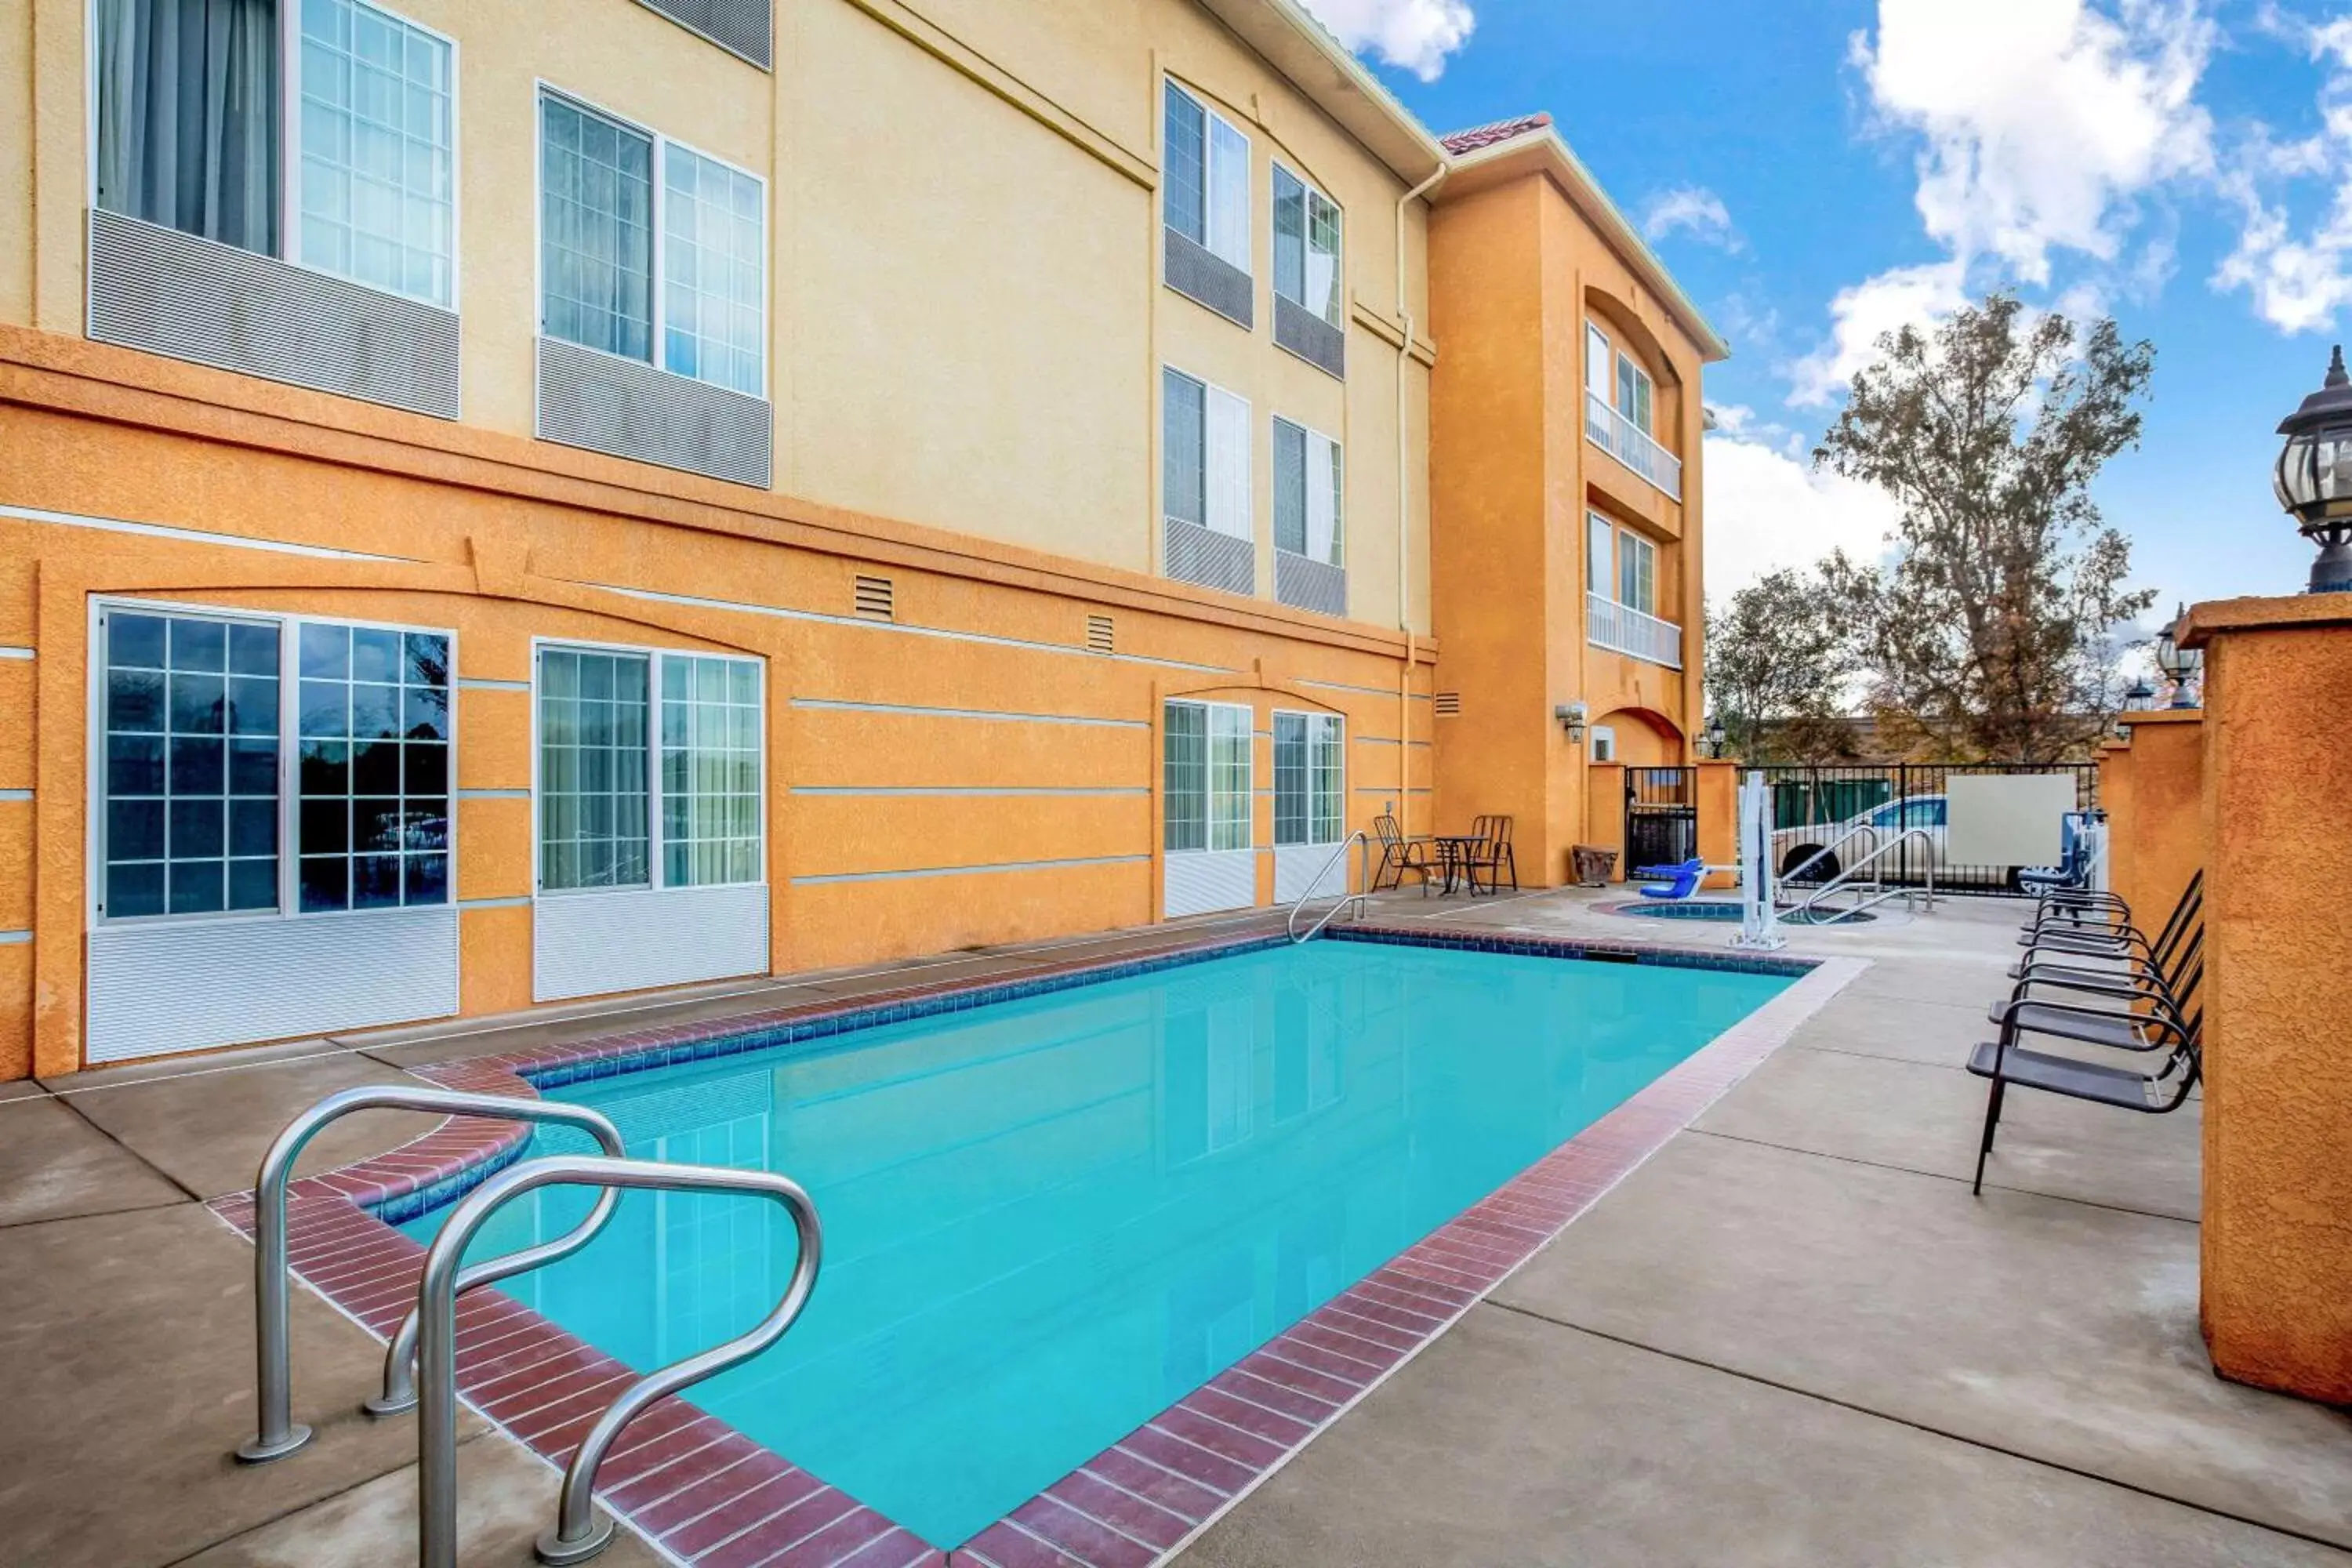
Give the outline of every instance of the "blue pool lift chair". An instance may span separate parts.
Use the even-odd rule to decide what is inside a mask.
[[[1645,885],[1640,889],[1641,896],[1647,899],[1675,901],[1687,900],[1695,895],[1708,868],[1702,858],[1695,858],[1678,864],[1634,868],[1630,874],[1633,878],[1664,886]]]

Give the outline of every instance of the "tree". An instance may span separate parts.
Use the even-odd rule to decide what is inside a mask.
[[[1953,759],[2047,763],[2082,752],[2113,722],[2117,626],[2148,609],[2154,591],[2126,592],[2130,547],[2122,534],[2105,525],[2087,489],[2105,460],[2137,443],[2155,350],[2145,341],[2126,346],[2113,320],[2101,320],[2079,339],[2074,324],[2056,313],[2029,317],[2016,297],[1998,292],[1926,335],[1909,326],[1878,340],[1879,362],[1853,376],[1844,408],[1813,455],[1816,465],[1882,487],[1902,508],[1890,565],[1833,558],[1823,569],[1832,592],[1850,616],[1873,679],[1870,699],[1884,741],[1897,752],[1926,749]]]
[[[1853,728],[1845,716],[1849,689],[1859,669],[1856,644],[1836,594],[1819,569],[1807,574],[1784,567],[1734,593],[1726,605],[1706,616],[1706,679],[1716,715],[1734,752],[1750,762],[1824,762],[1851,757],[1853,748]]]

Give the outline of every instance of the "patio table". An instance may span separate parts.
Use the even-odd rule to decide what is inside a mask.
[[[1472,896],[1476,894],[1475,874],[1470,874],[1470,862],[1483,838],[1478,834],[1433,835],[1432,840],[1437,847],[1444,880],[1440,897],[1450,896],[1456,890],[1457,880],[1465,881]]]

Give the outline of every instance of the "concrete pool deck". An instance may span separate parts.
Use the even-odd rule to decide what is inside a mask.
[[[1967,1194],[1982,1086],[1958,1070],[2011,955],[2017,906],[1946,900],[1934,915],[1853,931],[1792,931],[1791,952],[1866,958],[1872,964],[1779,1050],[1193,1543],[1185,1563],[2352,1563],[2352,1419],[2214,1380],[2195,1335],[2197,1111],[2140,1119],[2021,1094],[2012,1098],[1984,1201]],[[250,1421],[250,1249],[194,1202],[241,1189],[275,1128],[325,1091],[469,1056],[896,990],[940,979],[1015,976],[1076,958],[1137,956],[1198,940],[1202,923],[723,988],[682,998],[482,1026],[411,1030],[60,1079],[0,1099],[0,1561],[58,1564],[396,1563],[414,1560],[414,1427],[349,1415],[377,1370],[377,1342],[305,1290],[296,1300],[298,1414],[322,1426],[313,1452],[252,1471],[225,1459]],[[1476,901],[1384,898],[1383,922],[1699,947],[1723,933],[1595,912],[1622,896],[1562,892]],[[464,1448],[470,1563],[520,1563],[552,1506],[553,1472],[505,1436],[475,1422]],[[331,1133],[305,1169],[346,1163],[416,1135],[430,1121],[388,1117]],[[646,1542],[625,1538],[603,1562],[660,1562]]]

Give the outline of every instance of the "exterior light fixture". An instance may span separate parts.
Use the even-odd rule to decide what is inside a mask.
[[[2173,693],[2169,707],[2177,710],[2194,709],[2198,704],[2189,686],[2201,671],[2202,652],[2180,647],[2176,629],[2185,612],[2185,605],[2177,605],[2175,620],[2167,625],[2155,639],[2154,657],[2158,668],[2172,684]]]
[[[1555,706],[1555,717],[1561,724],[1571,743],[1581,744],[1586,733],[1588,715],[1588,705],[1581,700]]]
[[[1710,719],[1705,736],[1705,742],[1712,758],[1721,760],[1726,752],[1727,740],[1726,729],[1718,715]]]
[[[2280,424],[2278,433],[2287,437],[2275,467],[2274,486],[2280,504],[2298,520],[2299,531],[2322,548],[2309,577],[2310,593],[2352,591],[2352,382],[2339,344],[2334,351],[2323,387],[2305,399],[2297,411]]]
[[[2149,710],[2155,707],[2156,692],[2144,677],[2136,679],[2123,695],[2123,709],[2127,711]]]

